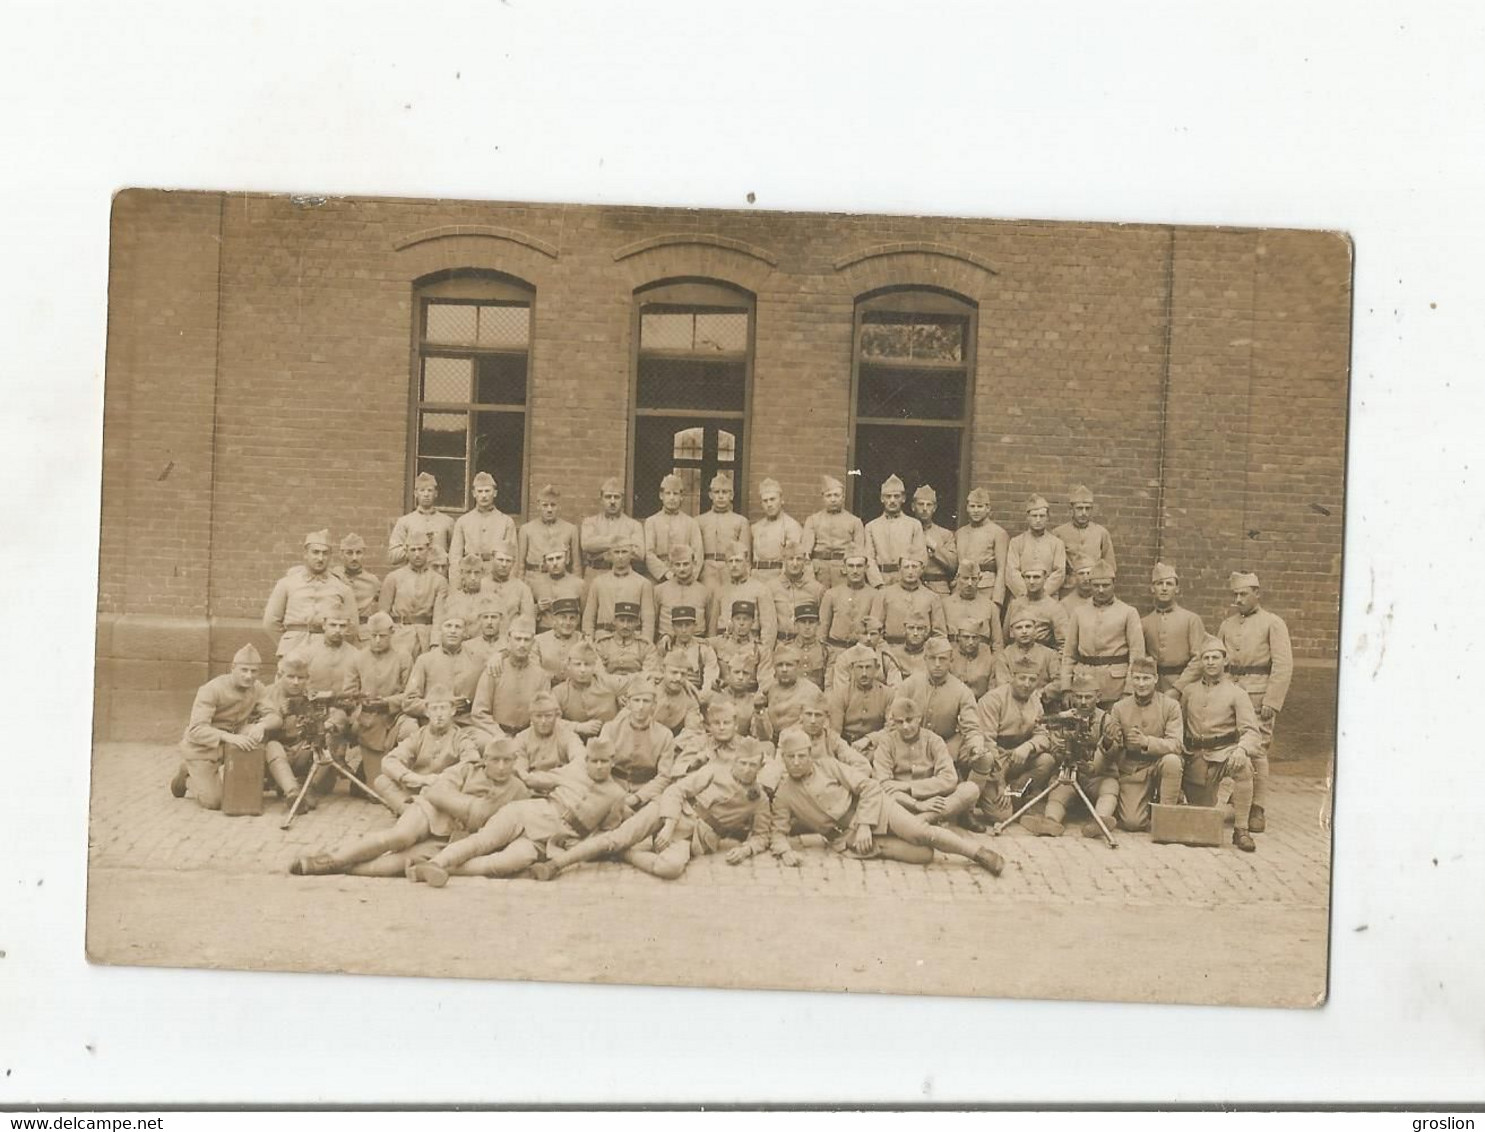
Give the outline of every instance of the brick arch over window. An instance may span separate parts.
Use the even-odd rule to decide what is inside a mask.
[[[672,279],[710,280],[720,285],[740,288],[756,295],[765,290],[777,259],[769,250],[744,244],[740,241],[727,241],[711,237],[680,237],[676,236],[641,241],[616,250],[614,258],[630,291],[638,292],[661,281]]]
[[[961,295],[969,302],[984,302],[990,297],[997,273],[983,257],[937,245],[885,245],[862,249],[836,261],[835,268],[841,289],[858,296],[898,287],[917,287],[941,290]]]
[[[397,246],[397,264],[404,277],[415,286],[420,280],[442,273],[465,271],[476,271],[508,276],[527,281],[531,286],[539,288],[548,284],[556,259],[534,244],[475,234],[458,234],[400,241]]]

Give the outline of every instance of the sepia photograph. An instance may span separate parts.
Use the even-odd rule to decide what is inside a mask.
[[[87,955],[100,964],[677,986],[1307,1008],[1326,1003],[1353,264],[1352,241],[1339,231],[129,189],[112,201],[87,889]]]

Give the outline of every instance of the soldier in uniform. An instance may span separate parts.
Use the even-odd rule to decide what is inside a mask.
[[[701,560],[691,547],[685,544],[672,547],[669,556],[669,577],[654,587],[658,633],[662,644],[668,643],[672,635],[672,610],[678,606],[684,606],[696,611],[706,611],[711,597],[707,587],[697,580],[697,569]]]
[[[1093,563],[1104,562],[1111,572],[1118,573],[1112,541],[1107,529],[1091,520],[1095,499],[1087,487],[1081,484],[1074,487],[1069,496],[1071,521],[1058,526],[1052,532],[1064,545],[1069,561],[1077,554],[1087,558]],[[1072,580],[1068,578],[1062,588],[1063,595],[1072,590]],[[1059,595],[1048,587],[1055,597]]]
[[[1090,602],[1092,598],[1091,574],[1096,561],[1081,552],[1068,552],[1068,587],[1059,600],[1064,611],[1069,618],[1075,609]]]
[[[497,877],[514,877],[539,861],[558,845],[574,842],[596,831],[615,827],[624,815],[623,800],[624,788],[612,778],[613,750],[600,738],[589,745],[583,759],[552,771],[528,774],[525,785],[539,797],[505,805],[476,832],[446,847],[425,863],[408,865],[407,879],[443,888],[451,874]]]
[[[917,673],[926,671],[927,665],[926,645],[930,639],[930,626],[927,618],[922,613],[912,612],[907,615],[903,623],[904,637],[901,643],[887,645],[885,650],[895,663],[904,681]]]
[[[876,659],[878,679],[890,688],[900,683],[906,675],[894,653],[885,644],[882,633],[882,621],[874,615],[868,615],[862,623],[856,643],[868,649]],[[851,645],[836,654],[831,673],[830,683],[832,687],[848,684],[851,680],[850,664],[846,657]]]
[[[447,596],[448,584],[444,577],[429,565],[430,541],[425,531],[407,535],[407,563],[390,572],[383,583],[380,599],[380,609],[391,617],[395,626],[393,644],[415,658],[429,648],[431,631],[437,606]]]
[[[1222,639],[1208,636],[1200,651],[1202,678],[1182,689],[1181,698],[1185,728],[1185,748],[1189,753],[1179,785],[1174,780],[1173,768],[1162,768],[1161,798],[1174,797],[1180,788],[1189,804],[1214,807],[1221,782],[1230,779],[1234,826],[1233,844],[1245,853],[1257,850],[1250,835],[1255,788],[1252,753],[1262,748],[1263,741],[1250,696],[1223,673],[1230,655]]]
[[[425,705],[427,692],[434,687],[448,688],[454,699],[454,724],[460,728],[476,728],[492,735],[499,733],[488,728],[472,715],[472,704],[486,661],[465,641],[465,624],[458,615],[450,615],[441,622],[438,645],[414,658],[404,691],[403,717],[398,726],[398,739],[408,739],[426,717]]]
[[[654,588],[649,580],[632,570],[631,561],[637,547],[629,542],[618,539],[607,552],[612,565],[610,572],[596,574],[589,583],[583,618],[583,632],[599,644],[615,633],[616,609],[620,603],[634,605],[640,622],[640,631],[645,641],[653,641],[655,622]]]
[[[1200,648],[1207,634],[1200,616],[1178,604],[1179,578],[1175,567],[1158,561],[1152,570],[1150,585],[1155,607],[1141,621],[1147,654],[1156,661],[1160,691],[1177,696],[1182,688],[1200,678]]]
[[[532,772],[545,772],[582,759],[584,750],[582,742],[571,727],[560,718],[560,704],[551,692],[538,692],[530,701],[530,725],[514,736],[516,774],[523,779]]]
[[[262,746],[267,732],[261,720],[268,713],[266,688],[257,680],[262,658],[250,643],[235,652],[230,672],[213,678],[198,689],[180,745],[181,762],[170,786],[174,798],[185,798],[188,783],[198,805],[207,810],[220,810],[222,798],[222,767],[228,748],[250,751]]]
[[[731,605],[725,632],[708,640],[721,665],[730,668],[735,662],[743,665],[748,673],[750,686],[754,691],[771,681],[771,651],[754,636],[753,628],[759,607],[749,600],[734,600]]]
[[[365,540],[359,534],[349,533],[343,537],[340,543],[341,556],[343,563],[336,573],[350,588],[356,601],[358,618],[363,624],[376,612],[381,583],[381,579],[363,568],[363,562],[366,546]]]
[[[265,606],[262,621],[264,629],[277,640],[277,656],[282,657],[311,643],[323,633],[323,622],[326,615],[334,611],[342,611],[354,631],[359,628],[357,599],[349,585],[329,571],[329,535],[326,529],[307,534],[304,540],[304,564],[291,567],[275,585]]]
[[[1062,650],[1062,688],[1069,691],[1075,668],[1086,670],[1099,684],[1099,704],[1107,709],[1129,692],[1128,681],[1129,664],[1132,659],[1145,655],[1144,637],[1137,611],[1113,595],[1114,576],[1107,564],[1100,562],[1093,567],[1091,578],[1094,593],[1089,604],[1076,610],[1069,624],[1068,635]]]
[[[567,548],[559,547],[548,551],[544,556],[541,569],[535,571],[527,570],[520,579],[528,586],[535,603],[538,629],[544,631],[554,628],[554,606],[559,600],[575,603],[580,611],[586,588],[583,579],[569,571]]]
[[[1005,861],[996,853],[948,829],[926,823],[885,794],[872,776],[827,757],[815,758],[809,738],[799,729],[788,729],[781,738],[780,753],[786,772],[773,796],[771,848],[784,866],[797,867],[801,862],[789,841],[790,834],[821,835],[834,850],[863,858],[875,857],[924,864],[931,863],[933,850],[966,857],[998,877]]]
[[[932,638],[926,645],[926,668],[910,675],[894,689],[897,699],[912,701],[920,711],[923,726],[943,740],[954,764],[964,764],[985,747],[980,728],[976,697],[970,688],[952,674],[953,645],[941,638]]]
[[[535,622],[536,614],[536,603],[531,589],[524,580],[514,575],[513,571],[517,552],[512,542],[497,543],[491,551],[488,566],[489,575],[485,582],[492,602],[502,611],[502,632],[518,618],[526,617]]]
[[[1108,713],[1098,707],[1099,686],[1097,681],[1083,673],[1075,678],[1071,694],[1071,707],[1066,714],[1081,717],[1090,730],[1094,745],[1090,761],[1074,768],[1077,781],[1093,800],[1097,815],[1103,822],[1102,829],[1097,820],[1088,820],[1081,829],[1085,837],[1102,838],[1105,827],[1112,832],[1120,793],[1115,739]],[[1043,815],[1028,814],[1021,820],[1027,829],[1038,836],[1062,836],[1067,806],[1077,795],[1073,783],[1060,781],[1048,796]],[[1053,757],[1060,763],[1066,758],[1069,738],[1066,732],[1054,732],[1049,735]]]
[[[635,811],[656,798],[669,783],[666,773],[673,767],[675,741],[672,732],[654,717],[659,690],[647,675],[637,675],[630,680],[626,688],[624,707],[616,718],[603,725],[599,740],[610,745],[614,753],[613,776],[625,789],[624,805]]]
[[[841,566],[844,580],[827,591],[821,599],[820,611],[826,644],[835,650],[845,650],[859,640],[863,623],[872,613],[877,591],[866,583],[867,559],[864,550],[853,547],[844,552]]]
[[[994,754],[994,780],[986,784],[987,802],[993,814],[1002,819],[1010,816],[1011,807],[1005,791],[1008,785],[1026,775],[1030,795],[1046,787],[1056,769],[1056,763],[1050,752],[1051,741],[1041,723],[1044,712],[1038,685],[1039,674],[1035,663],[1022,659],[1012,661],[1010,683],[993,688],[977,702],[980,728],[988,750],[992,742],[998,750]]]
[[[1048,596],[1060,593],[1066,574],[1066,548],[1059,538],[1047,530],[1049,506],[1045,498],[1034,494],[1026,504],[1027,530],[1010,539],[1007,550],[1006,585],[1013,596],[1025,596],[1028,590],[1023,571],[1030,566],[1039,566],[1044,572],[1044,589]]]
[[[440,626],[447,615],[456,615],[464,619],[466,636],[469,640],[480,632],[480,616],[484,610],[489,609],[498,614],[497,629],[502,631],[505,614],[504,607],[496,601],[495,595],[484,572],[486,563],[478,556],[468,555],[453,561],[458,568],[452,572],[457,580],[436,599],[431,623]]]
[[[557,550],[563,551],[567,572],[577,576],[582,564],[578,527],[559,517],[560,494],[552,484],[545,484],[537,494],[539,517],[522,524],[517,535],[517,576],[527,576],[549,570],[545,563],[549,554]]]
[[[712,708],[717,705],[725,705],[731,709],[735,734],[742,736],[751,736],[755,717],[762,695],[759,691],[754,671],[747,657],[740,654],[722,660],[721,686],[708,698],[707,720],[711,720]]]
[[[923,559],[914,550],[904,550],[900,559],[900,570],[895,580],[879,589],[871,613],[882,621],[884,628],[884,637],[889,644],[900,644],[906,639],[906,622],[913,614],[925,618],[934,636],[947,636],[947,625],[941,597],[922,584]]]
[[[522,616],[510,623],[504,648],[490,656],[479,679],[473,699],[471,713],[476,724],[494,734],[516,734],[530,725],[530,703],[537,692],[551,691],[551,677],[534,655],[535,624],[533,618]]]
[[[777,481],[768,477],[760,483],[760,503],[765,514],[751,526],[752,571],[754,577],[766,585],[778,577],[782,570],[785,547],[790,543],[803,544],[803,526],[783,510],[782,489]]]
[[[1060,653],[1036,641],[1037,621],[1030,612],[1021,612],[1011,616],[1008,627],[1012,640],[992,663],[991,687],[1009,686],[1016,664],[1030,662],[1037,674],[1036,690],[1044,697],[1056,697],[1061,695],[1062,658]]]
[[[822,693],[820,687],[801,675],[801,656],[793,646],[786,644],[776,649],[772,659],[773,678],[771,684],[763,693],[765,702],[759,706],[752,729],[754,737],[772,743],[783,729],[798,723],[804,703],[812,701]]]
[[[1218,635],[1228,651],[1227,675],[1249,695],[1258,720],[1260,743],[1249,751],[1255,777],[1251,832],[1260,833],[1266,829],[1266,805],[1271,751],[1276,718],[1284,706],[1294,669],[1290,636],[1285,621],[1261,606],[1261,592],[1258,578],[1254,573],[1234,572],[1229,583],[1236,612],[1223,620]]]
[[[961,564],[972,563],[979,567],[978,585],[1002,611],[1005,607],[1005,568],[1008,558],[1009,534],[1003,527],[989,519],[990,495],[985,489],[975,488],[968,494],[966,505],[968,521],[955,532],[956,553]]]
[[[955,637],[963,625],[980,626],[986,634],[985,642],[993,653],[1004,647],[1001,630],[1002,610],[992,600],[990,590],[980,588],[980,567],[975,562],[961,562],[956,573],[952,592],[941,599],[948,634]]]
[[[1060,602],[1048,596],[1044,591],[1044,576],[1040,566],[1027,566],[1022,573],[1028,593],[1012,598],[1006,613],[1007,625],[1025,613],[1034,617],[1036,639],[1047,647],[1060,650],[1068,635],[1071,618]]]
[[[426,535],[430,549],[429,560],[432,566],[445,571],[447,567],[449,546],[454,526],[453,520],[434,506],[437,495],[437,479],[424,471],[416,477],[414,484],[415,509],[396,520],[389,541],[387,560],[390,566],[400,566],[410,561],[415,536]]]
[[[904,808],[929,823],[943,822],[949,824],[970,813],[980,799],[981,787],[969,781],[961,783],[954,762],[942,737],[923,725],[922,711],[916,702],[901,695],[900,689],[889,710],[887,727],[868,738],[874,776],[888,795]],[[985,826],[975,818],[977,831],[983,832]]]
[[[922,574],[923,584],[933,592],[941,596],[948,594],[959,563],[955,533],[933,523],[938,501],[935,489],[925,483],[917,488],[913,496],[912,511],[923,527],[926,551]]]
[[[671,553],[674,548],[687,547],[693,552],[695,562],[702,562],[704,554],[704,547],[700,528],[695,518],[680,509],[684,484],[680,477],[671,472],[662,479],[659,492],[662,509],[644,519],[644,565],[650,577],[657,585],[671,576]]]
[[[689,683],[698,693],[716,687],[719,678],[720,666],[716,652],[710,645],[696,637],[698,610],[690,605],[675,605],[670,608],[670,647],[667,655],[684,658]]]
[[[392,827],[366,834],[333,851],[296,858],[289,870],[292,875],[325,875],[342,873],[385,878],[404,876],[408,866],[430,858],[438,848],[479,828],[505,804],[531,797],[515,770],[516,757],[510,740],[496,740],[487,745],[480,761],[458,762],[446,768],[406,806]]]
[[[855,743],[885,726],[887,713],[895,692],[879,679],[880,666],[877,656],[864,645],[857,645],[843,653],[842,660],[847,666],[850,674],[849,681],[838,681],[827,696],[831,728],[849,743]]]
[[[369,785],[379,774],[382,757],[397,743],[396,722],[404,708],[404,693],[411,674],[412,660],[406,653],[392,646],[393,625],[389,615],[378,611],[366,623],[367,646],[357,652],[344,684],[344,696],[354,704],[350,721],[350,738],[360,750],[362,779]]]
[[[481,664],[488,662],[490,656],[504,644],[504,620],[501,611],[495,608],[483,608],[477,615],[477,634],[466,639],[466,649],[479,659]]]
[[[496,548],[508,544],[514,548],[518,534],[515,521],[496,507],[497,485],[493,477],[487,472],[482,471],[475,476],[472,484],[475,506],[454,522],[448,551],[450,563],[458,564],[461,571],[466,570],[465,559],[471,557],[478,559],[483,570],[488,572],[491,559]]]
[[[700,700],[689,679],[689,663],[685,655],[678,652],[670,652],[663,657],[660,664],[661,677],[657,689],[655,718],[679,740],[699,736],[702,730],[702,716]]]
[[[909,554],[921,565],[928,557],[922,524],[902,511],[905,500],[905,485],[894,473],[883,484],[881,490],[882,514],[864,525],[865,545],[868,561],[866,576],[870,585],[880,587],[896,580],[902,558]]]
[[[311,694],[327,692],[337,698],[342,696],[348,676],[360,651],[345,639],[350,623],[343,613],[336,612],[325,616],[323,636],[303,650],[309,662],[309,690]]]
[[[795,638],[794,609],[801,604],[819,602],[824,592],[823,585],[808,573],[809,557],[801,543],[787,543],[783,551],[783,572],[769,584],[775,611],[776,637],[778,641],[791,641]]]
[[[718,472],[710,483],[708,494],[713,507],[696,518],[702,534],[703,548],[701,580],[708,589],[714,601],[718,598],[728,579],[727,557],[729,549],[735,544],[741,544],[746,552],[751,550],[751,529],[746,518],[733,510],[734,489],[726,474]]]
[[[578,536],[583,557],[584,577],[590,584],[594,578],[609,571],[612,563],[608,552],[620,542],[631,547],[631,555],[638,553],[645,543],[644,529],[640,523],[623,512],[623,486],[617,478],[611,477],[601,485],[601,509],[598,514],[583,518]]]
[[[802,706],[798,727],[810,740],[812,754],[817,758],[829,757],[868,774],[872,772],[872,763],[866,754],[849,744],[836,732],[831,730],[828,697],[822,694]],[[782,761],[775,758],[776,772],[767,786],[772,791],[784,774]]]
[[[865,528],[860,518],[844,509],[845,490],[840,480],[825,475],[822,479],[822,509],[807,517],[803,525],[803,545],[809,554],[815,578],[827,591],[845,581],[843,561],[847,552],[865,548]]]
[[[475,732],[455,726],[454,692],[446,685],[437,685],[428,689],[422,700],[422,709],[427,722],[412,735],[402,740],[382,759],[382,771],[371,787],[401,815],[422,790],[433,783],[441,773],[458,763],[476,761],[480,754]]]
[[[655,674],[660,664],[658,649],[646,638],[641,636],[642,607],[634,602],[619,601],[614,603],[612,618],[613,632],[596,640],[595,646],[604,669],[610,674],[627,676],[642,672]]]
[[[990,630],[981,624],[962,622],[952,638],[955,646],[954,654],[951,660],[951,674],[967,686],[977,699],[985,694],[991,687],[997,654],[982,645]],[[1051,653],[1059,675],[1060,671],[1060,658]]]
[[[616,717],[620,709],[620,697],[628,678],[612,676],[603,671],[597,649],[585,639],[569,652],[566,679],[552,688],[552,695],[557,700],[562,718],[580,738],[591,739],[599,734],[604,723]]]
[[[1109,713],[1118,773],[1118,821],[1124,829],[1134,831],[1148,828],[1151,818],[1150,806],[1159,787],[1161,805],[1178,805],[1184,753],[1184,726],[1181,708],[1176,699],[1157,691],[1157,664],[1151,656],[1131,660],[1129,680],[1132,693],[1117,702]]]
[[[554,602],[549,611],[549,619],[552,627],[536,636],[534,644],[539,663],[555,680],[564,679],[567,670],[568,659],[573,649],[589,639],[578,631],[581,615],[579,601],[570,597],[561,597]]]
[[[314,755],[310,731],[309,664],[306,650],[298,650],[280,658],[277,680],[267,688],[264,698],[264,715],[259,721],[266,736],[264,744],[267,773],[284,799],[286,809],[291,807],[301,788],[297,776],[310,773]],[[306,794],[302,809],[309,810],[316,807],[314,796]],[[334,778],[326,775],[328,782],[323,785],[333,786]]]
[[[802,676],[822,690],[827,690],[831,661],[830,649],[820,639],[820,615],[818,606],[812,603],[803,603],[796,606],[793,612],[793,620],[796,634],[792,644],[799,653]]]

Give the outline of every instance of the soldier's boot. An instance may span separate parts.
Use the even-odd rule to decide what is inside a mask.
[[[1111,831],[1115,828],[1115,821],[1114,812],[1117,801],[1117,796],[1102,796],[1097,799],[1095,806],[1097,816],[1103,820],[1104,827]],[[1082,832],[1085,837],[1093,839],[1100,839],[1105,835],[1097,820],[1090,820],[1082,827]]]
[[[1256,851],[1256,845],[1247,830],[1235,829],[1232,840],[1233,845],[1242,851],[1251,853]]]
[[[446,870],[431,862],[411,862],[407,865],[405,873],[407,879],[415,883],[425,883],[431,887],[440,888],[446,885],[450,876]]]
[[[1010,816],[1009,801],[1005,796],[1003,780],[992,770],[971,769],[965,780],[979,788],[980,796],[977,802],[963,817],[963,825],[976,834],[986,832],[993,823],[1004,820]]]
[[[333,855],[325,854],[316,854],[297,858],[290,866],[289,871],[291,875],[306,876],[335,874],[344,871],[342,865]]]
[[[979,834],[986,833],[990,827],[988,822],[977,812],[977,808],[971,808],[963,813],[960,818],[961,825],[970,832]]]
[[[1054,837],[1061,836],[1065,827],[1061,822],[1041,815],[1027,814],[1020,819],[1022,826],[1035,835],[1041,837]]]
[[[975,852],[973,860],[983,868],[990,872],[992,876],[998,877],[1002,874],[1004,867],[1004,861],[1003,857],[989,848],[981,847]]]
[[[182,761],[170,783],[170,792],[175,799],[183,799],[186,794],[188,772],[185,763]]]
[[[276,787],[282,796],[286,810],[291,809],[300,791],[300,785],[286,761],[272,759],[267,766]],[[315,809],[315,800],[312,792],[306,794],[300,808],[303,813]]]
[[[1255,802],[1251,807],[1248,829],[1250,833],[1263,833],[1266,829],[1265,808]]]

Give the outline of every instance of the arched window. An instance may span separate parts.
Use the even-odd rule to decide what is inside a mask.
[[[742,464],[750,394],[753,347],[754,300],[752,294],[730,286],[702,280],[680,280],[653,285],[635,293],[634,419],[630,479],[633,488],[632,513],[640,518],[659,510],[659,483],[672,472],[684,481],[682,508],[695,515],[706,508],[710,480],[719,472],[730,478],[739,495],[745,482]]]
[[[472,506],[470,483],[480,471],[491,473],[498,485],[498,504],[505,512],[518,513],[523,509],[527,426],[526,407],[534,289],[519,280],[490,272],[454,271],[423,281],[417,288],[415,310],[417,343],[413,386],[412,457],[406,493],[411,507],[412,479],[426,471],[438,479],[437,507],[458,514]]]
[[[880,484],[893,473],[903,479],[909,499],[918,486],[931,484],[939,498],[936,522],[952,530],[961,521],[962,487],[968,473],[968,431],[973,405],[977,311],[974,304],[950,293],[923,288],[889,290],[863,297],[856,303],[853,354],[851,468],[861,470],[854,479],[854,511],[868,519],[880,513]]]

